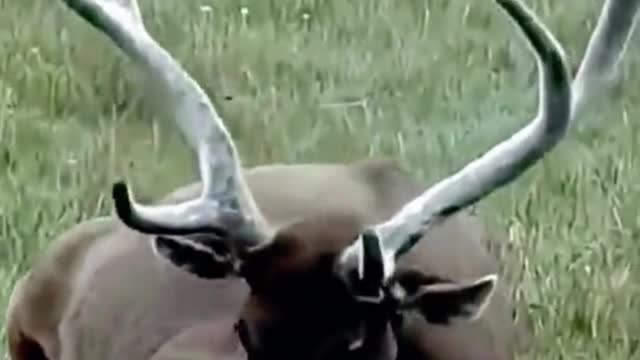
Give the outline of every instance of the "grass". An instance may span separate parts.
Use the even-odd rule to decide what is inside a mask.
[[[524,124],[535,113],[537,84],[532,59],[519,33],[491,1],[410,0],[332,1],[298,0],[234,1],[230,0],[141,1],[148,28],[204,86],[223,113],[247,165],[277,162],[345,161],[378,155],[393,156],[417,178],[434,181],[457,169]],[[195,178],[191,156],[172,125],[153,117],[153,93],[143,91],[131,66],[107,40],[53,0],[0,0],[0,291],[0,312],[4,310],[14,282],[52,239],[74,223],[110,211],[109,186],[117,177],[128,177],[138,193],[157,197]],[[636,211],[640,198],[640,160],[636,154],[640,135],[640,49],[632,44],[625,59],[621,85],[588,110],[566,141],[525,176],[481,203],[480,212],[494,227],[508,232],[514,260],[521,265],[519,293],[526,298],[537,336],[530,359],[630,359],[640,357],[640,217]],[[602,0],[572,1],[528,0],[566,47],[573,64],[578,64]]]

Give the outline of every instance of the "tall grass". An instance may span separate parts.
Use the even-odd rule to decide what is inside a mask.
[[[417,178],[433,181],[464,165],[530,119],[535,112],[537,83],[532,58],[521,36],[491,1],[405,0],[332,0],[247,0],[145,1],[141,5],[149,29],[204,86],[224,115],[247,166],[273,162],[345,161],[382,155],[394,157]],[[117,177],[128,177],[139,193],[157,197],[195,178],[191,155],[171,124],[155,118],[153,92],[140,85],[130,64],[106,39],[53,0],[0,0],[0,305],[3,312],[15,280],[35,261],[49,241],[77,221],[110,212],[109,186]],[[621,83],[612,94],[596,102],[555,152],[514,184],[483,201],[480,214],[497,228],[508,233],[514,259],[523,268],[519,293],[526,298],[537,336],[530,359],[640,359],[640,218],[636,209],[640,201],[640,160],[636,154],[640,135],[640,49],[632,45],[625,60]],[[574,65],[578,62],[603,1],[587,0],[574,1],[528,0],[565,45]]]

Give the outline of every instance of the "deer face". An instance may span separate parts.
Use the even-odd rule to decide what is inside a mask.
[[[339,358],[361,341],[364,319],[377,314],[359,303],[353,296],[348,285],[335,269],[341,250],[358,236],[359,225],[353,219],[337,217],[325,217],[297,223],[277,233],[271,243],[250,255],[241,267],[240,272],[250,285],[251,292],[239,325],[241,338],[249,353],[259,359],[282,358],[312,358],[316,356]]]
[[[252,289],[238,325],[239,334],[249,354],[255,359],[336,358],[390,359],[395,357],[396,349],[395,333],[405,311],[417,311],[430,323],[445,324],[456,318],[467,320],[474,319],[489,301],[496,279],[492,276],[461,284],[429,276],[412,269],[399,269],[386,281],[380,276],[381,270],[375,266],[368,266],[363,276],[355,269],[346,265],[343,259],[346,250],[356,242],[364,227],[355,219],[348,216],[330,215],[298,222],[279,231],[267,245],[237,255],[239,259],[234,268],[226,256],[211,256],[209,251],[201,251],[202,242],[196,247],[189,247],[188,243],[165,238],[156,242],[157,252],[176,265],[186,269],[195,275],[202,274],[198,269],[204,267],[238,275],[245,279]],[[201,259],[202,266],[193,263],[194,259]],[[365,250],[365,257],[376,256]],[[374,259],[363,263],[376,263]],[[190,265],[185,266],[185,258]]]

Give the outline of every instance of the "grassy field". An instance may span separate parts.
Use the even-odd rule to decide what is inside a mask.
[[[152,33],[191,71],[215,100],[236,140],[246,165],[279,162],[345,161],[372,156],[392,156],[419,179],[435,180],[460,167],[524,124],[535,113],[537,84],[532,57],[511,23],[487,0],[328,1],[142,0],[143,14]],[[145,96],[132,67],[107,40],[53,0],[0,0],[0,297],[0,309],[3,313],[15,279],[32,263],[52,238],[79,220],[110,212],[110,185],[117,177],[128,177],[139,195],[159,196],[195,178],[191,155],[172,125],[154,117],[152,96]],[[640,218],[636,211],[640,198],[640,159],[637,155],[640,133],[640,47],[630,46],[620,84],[611,94],[592,105],[559,149],[514,184],[490,197],[478,207],[483,218],[508,234],[521,279],[519,294],[525,297],[535,326],[536,340],[530,359],[640,359]],[[603,0],[558,1],[528,0],[566,47],[572,62],[577,65]]]

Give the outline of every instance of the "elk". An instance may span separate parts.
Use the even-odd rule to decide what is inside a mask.
[[[452,176],[428,188],[407,177],[390,161],[368,160],[347,164],[272,165],[243,170],[231,137],[203,90],[146,31],[135,0],[64,0],[70,8],[104,33],[154,81],[173,104],[175,121],[198,156],[201,182],[178,190],[156,205],[137,204],[123,181],[113,186],[116,215],[79,223],[54,241],[50,249],[16,285],[7,312],[7,333],[12,360],[135,359],[191,359],[336,358],[511,359],[514,325],[509,318],[510,306],[497,281],[497,265],[484,247],[491,237],[481,223],[463,209],[517,178],[562,139],[569,125],[587,99],[605,87],[623,55],[635,21],[639,1],[607,0],[575,80],[571,81],[561,46],[530,10],[516,0],[496,0],[528,39],[538,60],[540,79],[539,114],[529,125]]]

